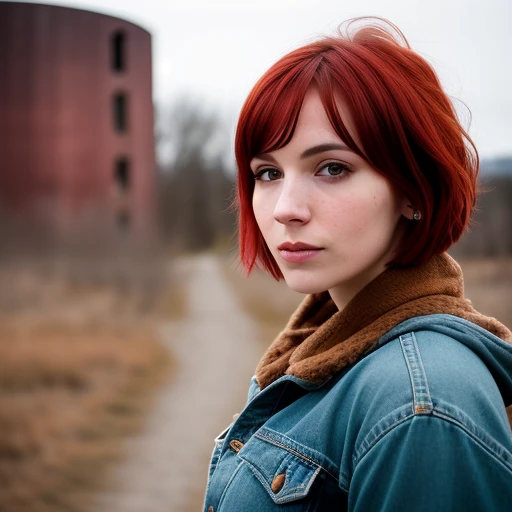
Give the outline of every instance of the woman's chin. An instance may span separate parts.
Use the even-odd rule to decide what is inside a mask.
[[[286,285],[292,290],[298,293],[305,294],[311,294],[320,293],[326,291],[326,288],[319,283],[309,282],[305,280],[290,278],[285,275],[284,278]]]

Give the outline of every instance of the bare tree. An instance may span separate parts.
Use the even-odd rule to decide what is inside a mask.
[[[229,151],[229,141],[228,132],[219,112],[210,111],[199,102],[188,98],[182,98],[166,111],[160,113],[158,124],[158,151],[160,162],[160,181],[159,186],[160,218],[164,235],[175,247],[196,250],[209,247],[219,238],[233,229],[233,220],[226,212],[229,205],[232,182],[226,162]]]

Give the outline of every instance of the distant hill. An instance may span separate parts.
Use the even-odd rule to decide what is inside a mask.
[[[483,158],[480,163],[480,172],[482,177],[501,177],[512,178],[512,156],[507,156],[505,157],[487,158]]]

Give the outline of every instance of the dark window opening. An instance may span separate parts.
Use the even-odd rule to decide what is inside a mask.
[[[121,157],[116,160],[115,165],[115,180],[117,187],[119,191],[124,193],[128,191],[130,187],[131,183],[130,168],[130,164],[129,160],[125,157]]]
[[[113,98],[113,104],[114,126],[115,130],[119,133],[127,132],[127,97],[125,93],[116,93]]]
[[[124,32],[120,31],[113,34],[111,41],[111,48],[112,66],[113,70],[117,72],[121,72],[126,70],[126,36]]]
[[[128,230],[130,226],[131,220],[130,212],[125,210],[123,210],[117,213],[117,224],[119,231],[124,232]]]

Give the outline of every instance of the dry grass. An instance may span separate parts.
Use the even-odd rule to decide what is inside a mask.
[[[61,274],[45,274],[40,268],[12,267],[0,270],[0,284],[5,291],[0,311],[0,511],[56,512],[86,510],[89,492],[100,484],[106,467],[119,456],[122,436],[136,432],[140,426],[153,392],[168,375],[171,367],[169,355],[157,340],[156,327],[160,319],[152,311],[179,312],[182,301],[164,294],[150,301],[156,306],[148,313],[148,291],[135,286],[119,288],[106,281],[94,284],[73,282]]]
[[[286,286],[284,281],[277,282],[265,272],[255,269],[247,279],[240,266],[235,262],[233,257],[226,257],[224,264],[221,268],[227,281],[232,287],[238,297],[243,308],[254,320],[260,331],[260,337],[262,344],[268,346],[285,326],[290,316],[304,297],[304,295],[295,292]]]
[[[463,270],[465,281],[465,294],[472,302],[475,308],[483,313],[494,317],[512,329],[512,258],[502,258],[497,260],[487,259],[461,261],[459,262]]]

